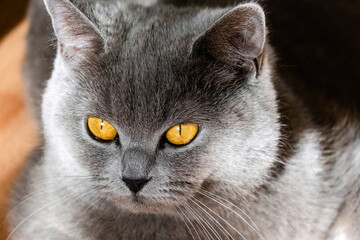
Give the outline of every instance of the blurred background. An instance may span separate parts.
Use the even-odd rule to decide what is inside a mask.
[[[0,3],[0,39],[14,27],[15,27],[18,22],[24,18],[26,10],[28,4],[28,0],[1,0]]]
[[[25,50],[24,41],[27,28],[26,22],[22,21],[24,20],[28,0],[0,0],[0,124],[0,221],[0,240],[6,239],[4,218],[8,202],[8,198],[13,182],[23,163],[25,158],[36,144],[36,130],[29,117],[25,106],[24,93],[22,85],[21,68],[22,61]]]
[[[268,18],[269,40],[276,50],[278,57],[277,72],[287,81],[291,82],[295,89],[304,90],[306,95],[311,95],[313,99],[322,100],[320,104],[313,100],[305,103],[313,113],[319,117],[319,124],[328,120],[325,113],[335,104],[341,108],[359,112],[360,108],[360,0],[258,0],[266,9]],[[5,227],[3,220],[8,203],[8,197],[15,178],[22,166],[25,158],[36,144],[37,138],[37,132],[27,112],[21,75],[21,65],[25,50],[24,39],[27,29],[27,23],[24,19],[28,0],[0,0],[0,160],[0,240],[4,238]]]

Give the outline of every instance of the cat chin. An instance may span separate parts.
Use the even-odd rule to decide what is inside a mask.
[[[160,201],[152,199],[146,197],[136,196],[131,196],[133,197],[117,199],[112,199],[113,202],[121,208],[129,212],[139,214],[168,214],[172,215],[176,213],[176,209],[179,204],[173,201]]]

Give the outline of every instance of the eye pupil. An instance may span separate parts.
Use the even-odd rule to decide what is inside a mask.
[[[175,145],[184,145],[190,142],[194,139],[198,132],[198,124],[178,124],[180,125],[176,125],[169,129],[166,133],[166,137],[169,142]]]
[[[95,139],[99,139],[107,141],[110,141],[115,139],[117,135],[117,130],[109,123],[103,119],[93,117],[89,117],[91,118],[88,118],[88,127],[89,131],[92,135],[96,137]]]

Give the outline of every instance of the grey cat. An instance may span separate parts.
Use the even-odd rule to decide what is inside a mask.
[[[241,3],[236,5],[226,2],[208,1],[205,5],[186,1],[138,1],[94,0],[90,1],[44,0],[50,19],[41,1],[33,0],[30,13],[31,21],[25,70],[32,110],[42,132],[42,142],[29,158],[16,188],[10,213],[12,223],[9,236],[15,239],[256,239],[359,239],[360,233],[360,143],[358,117],[355,113],[336,110],[331,125],[318,126],[311,112],[303,105],[296,88],[292,88],[285,79],[279,78],[274,70],[276,63],[272,48],[268,44],[264,10],[256,3]],[[195,128],[190,138],[180,144],[173,142],[170,133],[175,125],[175,134],[180,140]],[[101,132],[103,127],[109,130],[104,136],[92,129],[100,118]],[[56,40],[52,39],[51,22]]]

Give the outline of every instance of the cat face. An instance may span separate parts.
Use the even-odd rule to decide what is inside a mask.
[[[48,0],[47,5],[58,41],[58,52],[53,73],[46,90],[43,101],[43,119],[46,145],[54,157],[55,172],[60,174],[93,175],[92,187],[102,185],[101,189],[94,192],[106,200],[134,212],[163,212],[183,204],[204,189],[244,196],[252,194],[267,178],[276,157],[279,138],[279,129],[275,96],[270,77],[264,45],[265,39],[264,15],[260,7],[254,4],[241,5],[233,9],[220,9],[208,10],[161,7],[145,8],[120,4],[115,6],[97,5],[80,6],[81,11],[68,1]],[[166,134],[174,127],[180,131],[178,126],[196,126],[193,135],[185,143],[175,144]],[[106,138],[97,136],[89,123],[89,119],[99,119],[95,123],[112,130]]]

